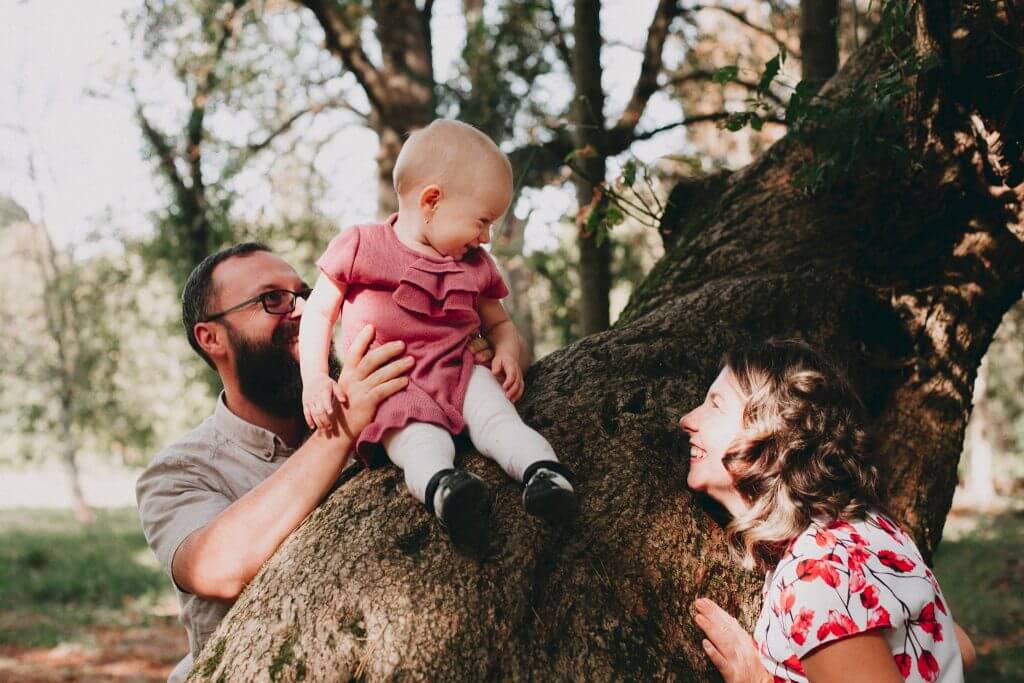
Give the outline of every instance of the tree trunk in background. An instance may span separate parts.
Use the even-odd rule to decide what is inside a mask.
[[[79,523],[85,524],[92,523],[95,519],[95,514],[88,504],[81,487],[81,476],[77,461],[78,449],[72,430],[71,419],[71,407],[69,401],[61,400],[61,417],[60,422],[63,447],[62,454],[62,462],[67,475],[72,496],[73,511],[76,519]]]
[[[951,499],[975,373],[1003,313],[1020,297],[1024,281],[1024,163],[1020,156],[1024,109],[1014,97],[1024,42],[1009,4],[923,0],[912,5],[917,46],[937,52],[941,65],[913,81],[898,140],[919,163],[852,169],[849,183],[813,197],[793,188],[789,179],[808,157],[807,148],[787,137],[752,165],[729,176],[714,210],[678,217],[687,229],[641,286],[613,330],[583,339],[532,366],[519,410],[577,473],[581,515],[568,529],[552,528],[523,514],[519,490],[492,463],[470,453],[461,462],[489,482],[495,494],[489,539],[471,555],[455,552],[423,508],[405,493],[401,473],[391,466],[359,473],[338,489],[277,552],[240,598],[197,660],[193,680],[295,679],[326,674],[336,678],[457,680],[715,680],[689,611],[696,596],[712,597],[749,626],[760,605],[761,576],[741,572],[727,559],[717,518],[685,488],[687,441],[676,425],[679,415],[700,401],[726,347],[772,335],[801,335],[845,360],[865,399],[879,436],[882,467],[893,509],[908,525],[928,558],[936,548]],[[838,98],[892,64],[893,53],[874,40],[852,56],[824,91]]]
[[[965,488],[970,501],[976,508],[983,509],[991,507],[995,500],[994,473],[993,467],[994,453],[993,441],[991,432],[993,427],[986,398],[987,377],[989,364],[983,361],[979,370],[974,388],[973,410],[967,428],[967,443],[969,452],[968,469]]]
[[[429,124],[435,117],[434,82],[429,12],[421,11],[414,0],[373,0],[370,8],[375,24],[375,34],[380,46],[381,62],[375,65],[364,51],[361,36],[361,19],[358,15],[365,10],[360,3],[340,3],[335,0],[303,0],[302,4],[312,11],[324,30],[326,46],[359,81],[370,103],[369,125],[379,136],[378,163],[378,209],[381,219],[397,210],[397,199],[394,195],[392,176],[395,162],[405,137],[410,133]]]
[[[572,73],[575,90],[572,113],[576,151],[574,180],[579,210],[577,219],[580,278],[580,335],[585,336],[606,330],[610,325],[609,295],[611,284],[610,262],[611,258],[610,239],[598,244],[596,237],[585,230],[587,216],[595,197],[595,188],[604,181],[606,173],[604,103],[604,94],[601,82],[601,67],[600,0],[574,0],[575,17],[573,23]]]
[[[503,302],[515,324],[531,358],[535,358],[536,339],[535,322],[530,304],[529,292],[535,278],[535,273],[528,263],[524,255],[524,245],[525,229],[529,219],[518,219],[510,208],[508,216],[501,222],[501,230],[496,232],[493,243],[492,252],[507,276],[510,294]]]
[[[839,0],[800,0],[800,47],[803,79],[823,83],[836,73],[838,66],[838,32]]]

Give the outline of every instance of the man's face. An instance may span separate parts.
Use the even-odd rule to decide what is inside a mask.
[[[235,372],[242,395],[264,410],[279,417],[302,417],[301,395],[302,387],[298,358],[298,335],[303,302],[299,301],[291,314],[279,315],[267,313],[259,301],[218,319],[227,332],[230,369]],[[278,256],[265,252],[254,253],[230,259],[218,265],[213,274],[216,289],[211,307],[215,311],[223,310],[267,291],[278,289],[302,291],[308,288],[291,266]],[[330,376],[337,378],[340,368],[332,345],[329,357]]]

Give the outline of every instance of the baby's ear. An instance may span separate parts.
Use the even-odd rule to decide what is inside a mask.
[[[419,203],[421,210],[431,213],[436,210],[439,203],[443,197],[443,192],[439,185],[431,184],[423,188],[420,194]]]

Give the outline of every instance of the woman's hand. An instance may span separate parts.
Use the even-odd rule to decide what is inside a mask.
[[[341,374],[335,389],[337,400],[341,406],[339,428],[355,442],[359,434],[373,419],[380,403],[385,399],[406,387],[409,380],[405,375],[413,366],[414,360],[409,356],[394,360],[405,348],[404,342],[393,341],[366,353],[374,335],[374,328],[368,324],[354,339],[346,356]]]
[[[719,671],[726,683],[760,683],[764,681],[771,681],[771,677],[765,669],[755,648],[750,634],[745,631],[739,622],[710,599],[700,598],[694,602],[695,612],[695,621],[708,637],[701,643],[709,658]]]

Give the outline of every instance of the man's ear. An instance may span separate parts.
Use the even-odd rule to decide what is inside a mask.
[[[428,222],[435,212],[443,196],[442,190],[437,184],[432,184],[423,188],[419,197],[419,206],[421,211]]]
[[[222,326],[209,322],[200,322],[195,325],[193,329],[196,340],[200,348],[213,360],[222,359],[226,359],[228,354],[227,338],[226,331]]]

